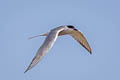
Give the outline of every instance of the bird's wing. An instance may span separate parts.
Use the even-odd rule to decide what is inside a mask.
[[[48,51],[51,47],[52,49],[52,47],[58,36],[59,32],[63,30],[64,29],[61,29],[57,30],[51,30],[51,32],[49,33],[41,47],[39,48],[36,54],[28,68],[27,68],[25,72],[26,72],[36,65]]]
[[[73,30],[73,32],[71,34],[72,37],[76,40],[89,52],[90,52],[91,55],[92,53],[91,49],[86,39],[82,33],[78,30]]]

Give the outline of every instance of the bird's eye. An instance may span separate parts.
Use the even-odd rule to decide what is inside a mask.
[[[79,30],[75,29],[73,30],[77,31]]]

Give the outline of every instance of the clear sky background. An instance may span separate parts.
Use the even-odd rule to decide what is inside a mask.
[[[0,3],[0,60],[0,80],[120,80],[120,41],[120,0],[1,0]],[[37,66],[36,66],[28,72],[24,74],[24,72],[30,63],[33,57],[35,56],[36,52],[46,37],[41,37],[30,40],[27,38],[36,35],[49,31],[51,29],[61,25],[69,25],[67,24],[73,25],[82,32],[83,32],[87,39],[92,49],[93,55],[91,55],[80,45],[73,39],[69,36],[65,36],[59,37],[53,47]]]

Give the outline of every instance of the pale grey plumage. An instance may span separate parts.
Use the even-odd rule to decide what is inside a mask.
[[[58,33],[64,29],[63,27],[59,27],[57,28],[56,28],[50,31],[50,32],[46,38],[44,42],[37,52],[31,63],[28,68],[27,68],[25,72],[26,72],[36,65],[42,58],[45,54],[45,52],[46,54],[51,47],[52,47],[58,36]]]
[[[91,49],[86,39],[80,31],[76,29],[72,26],[70,25],[71,26],[65,25],[67,26],[62,26],[52,29],[50,32],[36,36],[30,38],[30,39],[35,37],[42,36],[47,36],[44,42],[40,48],[38,50],[36,54],[28,68],[27,68],[25,72],[26,72],[36,65],[42,58],[52,47],[58,36],[60,36],[68,34],[70,35],[78,41],[84,48],[88,50],[88,52],[92,53],[91,50]]]

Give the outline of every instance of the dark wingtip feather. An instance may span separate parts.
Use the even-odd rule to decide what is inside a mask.
[[[29,69],[28,68],[23,72],[26,73]]]
[[[29,70],[30,70],[31,63],[29,66],[24,72],[25,73]]]
[[[92,55],[92,51],[90,49],[89,53]]]

